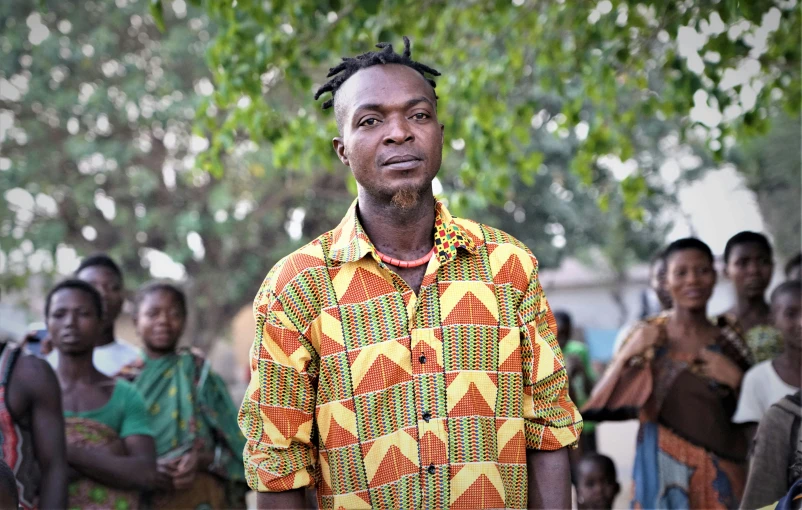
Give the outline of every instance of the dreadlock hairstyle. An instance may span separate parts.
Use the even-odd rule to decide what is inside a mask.
[[[403,36],[404,46],[403,54],[398,54],[393,51],[392,44],[383,42],[376,45],[381,51],[368,52],[354,57],[343,57],[340,64],[330,69],[327,78],[333,78],[319,88],[315,94],[314,99],[317,100],[323,93],[332,92],[332,97],[323,103],[322,108],[327,109],[333,106],[337,91],[343,83],[360,70],[377,65],[390,64],[400,64],[411,68],[420,73],[433,88],[437,86],[434,80],[426,77],[426,73],[435,76],[441,76],[437,70],[411,59],[410,41],[407,36]]]

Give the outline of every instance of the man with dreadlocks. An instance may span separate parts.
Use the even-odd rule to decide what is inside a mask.
[[[432,182],[441,165],[444,126],[438,122],[433,77],[440,73],[410,59],[409,39],[404,38],[405,50],[400,56],[385,42],[375,51],[347,59],[329,71],[332,79],[315,94],[333,93],[323,108],[334,107],[339,133],[332,142],[339,159],[352,170],[358,185],[358,197],[338,227],[281,260],[269,272],[255,300],[256,334],[252,350],[252,378],[238,418],[246,440],[245,472],[262,508],[300,508],[304,504],[302,487],[316,487],[321,508],[570,508],[567,446],[575,445],[582,427],[581,417],[569,398],[563,357],[557,343],[555,322],[537,275],[537,260],[524,245],[503,232],[472,221],[454,218],[433,195]]]

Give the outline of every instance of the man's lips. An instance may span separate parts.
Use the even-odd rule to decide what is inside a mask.
[[[422,159],[416,156],[407,154],[408,155],[401,155],[393,156],[387,159],[382,163],[382,167],[393,170],[408,170],[419,166]]]

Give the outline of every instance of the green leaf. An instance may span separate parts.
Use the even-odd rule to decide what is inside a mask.
[[[149,11],[155,22],[157,26],[160,31],[165,32],[166,28],[164,20],[164,8],[162,0],[150,0],[149,7]]]

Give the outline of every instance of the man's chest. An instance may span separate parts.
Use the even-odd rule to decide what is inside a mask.
[[[382,273],[376,266],[362,265],[342,270],[333,278],[326,304],[305,334],[319,355],[319,363],[310,365],[318,384],[317,407],[344,402],[380,435],[417,421],[425,410],[432,417],[462,412],[495,414],[497,401],[496,394],[500,387],[511,392],[521,378],[520,330],[515,311],[523,296],[520,286],[494,283],[492,273],[466,267],[430,272],[423,277],[420,290],[416,295],[398,275]]]
[[[335,494],[369,486],[377,498],[396,484],[412,480],[441,487],[454,475],[450,466],[504,462],[517,465],[523,434],[523,386],[521,333],[516,313],[526,286],[493,279],[493,272],[479,267],[454,265],[425,273],[418,293],[413,292],[400,275],[384,273],[380,268],[366,264],[340,270],[331,281],[330,293],[319,316],[305,334],[319,355],[319,361],[308,365],[316,382],[315,420],[321,463]]]

